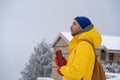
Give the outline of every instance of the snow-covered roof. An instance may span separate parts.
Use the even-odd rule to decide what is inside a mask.
[[[70,32],[61,32],[61,33],[68,41],[72,41],[71,40],[73,37]]]
[[[120,50],[120,37],[116,36],[114,36],[102,35],[102,45],[104,45],[107,49],[116,50]]]
[[[68,42],[72,39],[72,35],[71,37],[70,32],[61,32],[61,34],[60,32],[54,41],[51,45],[52,48],[56,43],[57,41],[61,36],[62,40],[63,38],[66,43],[70,43]]]
[[[116,36],[114,36],[102,35],[102,44],[101,45],[105,46],[107,49],[112,50],[120,50],[120,37]],[[68,42],[73,38],[70,32],[62,32],[57,36],[57,40],[61,35],[65,40],[68,40]],[[54,41],[53,45],[55,43]],[[55,41],[56,41],[56,40],[55,39]]]

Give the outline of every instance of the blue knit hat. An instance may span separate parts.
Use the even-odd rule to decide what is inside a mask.
[[[82,28],[83,29],[89,25],[92,24],[90,20],[91,19],[86,18],[88,17],[80,16],[79,18],[79,16],[73,19],[76,20]]]

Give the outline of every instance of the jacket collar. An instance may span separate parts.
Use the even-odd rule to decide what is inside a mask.
[[[76,44],[77,46],[80,41],[80,38],[83,33],[86,32],[90,31],[93,27],[93,24],[92,24],[88,26],[84,29],[74,36],[72,40],[70,41],[68,50],[69,54],[76,46]],[[83,36],[83,38],[84,38],[84,37]]]

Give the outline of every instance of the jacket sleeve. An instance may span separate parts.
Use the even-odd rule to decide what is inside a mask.
[[[79,79],[84,78],[86,71],[92,67],[93,69],[95,59],[94,52],[91,45],[88,43],[84,41],[81,42],[76,46],[72,52],[72,55],[74,52],[73,60],[69,60],[69,59],[68,57],[68,62],[71,61],[71,65],[68,65],[61,67],[60,72],[61,70],[61,72],[64,76],[74,80],[75,79]],[[91,74],[92,76],[92,73]]]

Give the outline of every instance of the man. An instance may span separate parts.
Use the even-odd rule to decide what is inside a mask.
[[[100,46],[101,44],[101,36],[97,30],[96,30],[94,26],[88,18],[83,16],[78,17],[74,18],[73,24],[70,26],[72,37],[73,35],[73,39],[70,41],[68,49],[68,57],[69,55],[67,62],[67,64],[65,65],[59,66],[58,64],[59,68],[57,70],[58,73],[63,76],[63,79],[61,80],[91,80],[94,67],[95,60],[95,56],[94,51],[91,45],[86,41],[82,41],[85,40],[89,40],[94,46],[94,48],[96,48]],[[56,62],[57,64],[57,59]]]

